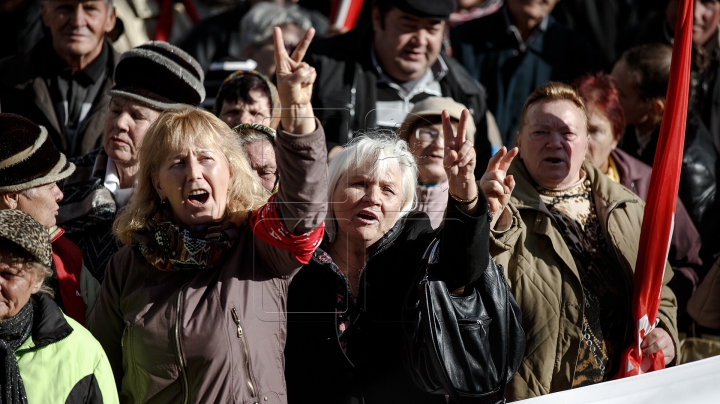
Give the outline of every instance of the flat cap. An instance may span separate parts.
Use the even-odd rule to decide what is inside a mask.
[[[404,12],[420,17],[436,20],[446,20],[449,18],[450,14],[456,11],[457,5],[456,0],[389,0],[388,3]]]

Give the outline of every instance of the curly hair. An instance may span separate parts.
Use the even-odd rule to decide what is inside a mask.
[[[225,217],[238,226],[246,222],[250,213],[265,204],[270,195],[255,178],[242,150],[238,137],[226,124],[209,112],[196,108],[189,107],[165,112],[149,127],[139,153],[139,168],[136,178],[137,184],[129,205],[120,212],[113,226],[114,232],[121,242],[127,245],[133,245],[132,232],[144,230],[152,231],[158,222],[172,219],[171,206],[163,204],[153,184],[153,179],[157,177],[162,162],[166,159],[170,152],[181,151],[195,145],[217,151],[226,159],[231,175],[228,188],[227,205],[225,211]]]

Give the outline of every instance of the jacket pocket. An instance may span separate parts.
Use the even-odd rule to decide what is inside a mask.
[[[248,345],[246,336],[241,324],[239,315],[234,307],[231,310],[232,319],[237,329],[237,337],[240,341],[243,355],[245,372],[246,379],[245,382],[253,399],[249,402],[259,402],[257,399],[256,388],[257,384],[253,381],[251,369],[251,364]]]

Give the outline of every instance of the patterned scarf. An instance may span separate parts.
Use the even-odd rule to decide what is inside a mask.
[[[0,322],[0,357],[4,358],[2,362],[3,369],[0,372],[0,387],[1,391],[0,402],[8,404],[27,404],[27,398],[23,381],[21,377],[15,352],[30,335],[33,323],[33,305],[29,301],[16,315],[9,319]]]
[[[149,263],[161,271],[169,271],[214,268],[221,264],[227,252],[233,245],[239,234],[237,230],[230,224],[215,223],[191,229],[183,229],[168,221],[157,224],[154,234],[154,241],[146,244],[139,242],[139,248],[142,254]]]

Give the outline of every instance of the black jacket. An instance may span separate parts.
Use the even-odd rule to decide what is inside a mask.
[[[697,228],[702,230],[701,221],[706,219],[705,214],[713,214],[711,207],[715,199],[716,187],[716,167],[717,157],[711,136],[696,113],[689,111],[687,119],[679,189],[679,196],[686,208],[694,224]],[[637,152],[638,148],[637,138],[634,132],[634,127],[629,127],[623,137],[621,147],[624,151],[648,165],[652,166],[655,157],[660,128],[656,128],[652,135],[652,140],[639,156]],[[704,235],[701,230],[701,236],[705,239]]]
[[[347,336],[347,356],[341,348],[338,333],[336,310],[339,294],[347,295],[345,284],[328,263],[329,257],[321,248],[316,251],[313,260],[295,276],[289,288],[288,305],[288,336],[285,350],[288,403],[445,403],[445,396],[423,393],[415,386],[406,371],[401,356],[401,310],[408,288],[416,286],[416,274],[420,258],[436,236],[441,237],[440,251],[441,273],[432,274],[446,281],[450,289],[469,284],[478,279],[489,263],[488,244],[489,233],[487,215],[470,217],[460,212],[455,202],[450,199],[444,230],[433,231],[428,216],[423,212],[413,212],[399,222],[374,246],[361,277],[357,304],[349,303],[348,312],[352,323],[345,332]]]
[[[306,57],[306,61],[317,70],[317,75],[311,100],[316,114],[326,131],[328,151],[335,146],[344,144],[351,138],[350,134],[358,130],[370,129],[376,127],[376,116],[375,111],[377,98],[376,91],[377,73],[371,58],[373,35],[372,29],[359,28],[343,35],[313,42]],[[472,78],[458,62],[441,52],[440,56],[447,65],[448,74],[440,80],[442,95],[465,105],[470,111],[476,125],[475,146],[477,153],[477,167],[485,167],[490,155],[490,144],[487,139],[486,102],[486,93],[482,86]]]
[[[56,114],[46,80],[43,76],[43,70],[48,61],[49,52],[54,52],[51,41],[51,37],[47,36],[26,53],[0,60],[0,112],[19,114],[46,128],[55,146],[69,157],[84,155],[101,146],[110,97],[107,93],[114,86],[114,71],[120,56],[112,47],[109,41],[105,40],[104,46],[109,47],[111,54],[108,63],[105,82],[92,103],[92,107],[77,132],[78,140],[77,150],[71,150]]]

